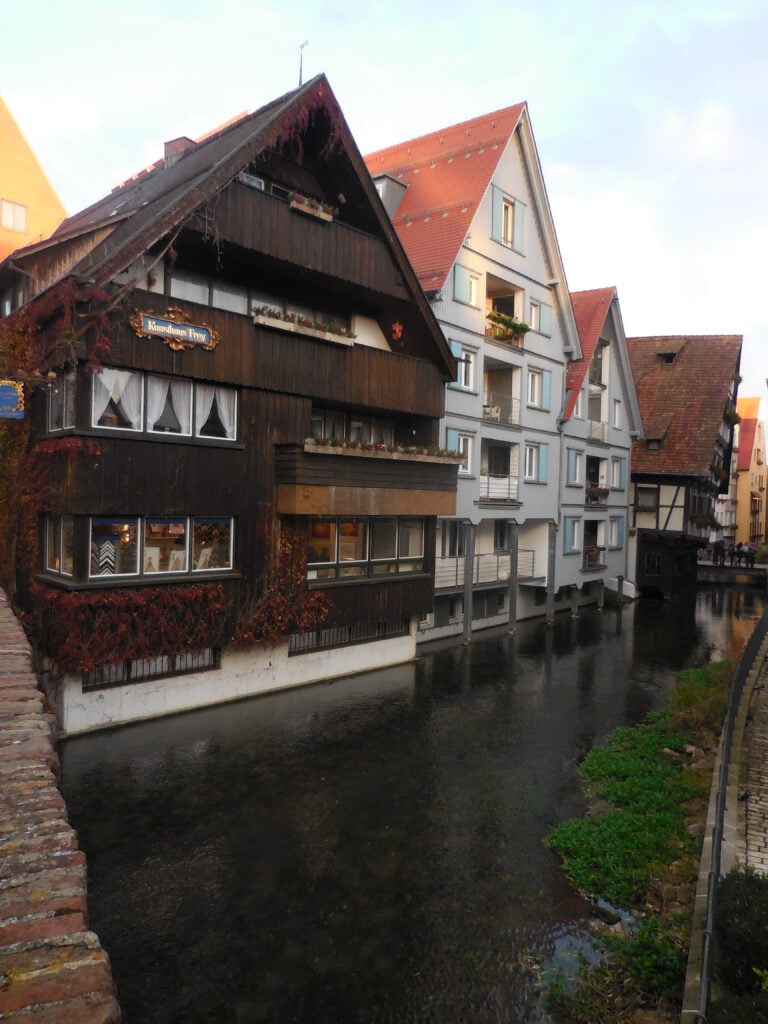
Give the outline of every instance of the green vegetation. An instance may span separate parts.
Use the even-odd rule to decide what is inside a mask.
[[[768,876],[757,873],[754,869],[735,867],[719,882],[715,907],[715,931],[718,947],[718,978],[732,993],[739,994],[768,988]]]
[[[618,728],[603,746],[592,751],[579,768],[593,808],[587,817],[564,822],[550,833],[546,841],[561,858],[574,885],[591,898],[600,898],[632,911],[641,924],[631,936],[603,938],[606,955],[597,967],[585,968],[574,992],[569,994],[561,977],[550,981],[548,998],[562,1019],[583,1024],[603,1024],[629,1020],[627,1013],[640,1008],[656,1007],[662,1020],[680,1004],[687,958],[689,924],[697,868],[699,840],[694,837],[704,819],[714,757],[732,678],[732,665],[715,664],[681,673],[680,683],[667,708],[650,716],[646,723],[635,728]]]

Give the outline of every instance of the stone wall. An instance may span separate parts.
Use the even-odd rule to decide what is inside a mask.
[[[66,807],[58,787],[59,765],[55,744],[55,721],[32,671],[30,645],[0,590],[0,1018],[8,1024],[115,1024],[121,1020],[108,957],[87,923],[85,855],[79,850],[76,834],[67,821]]]

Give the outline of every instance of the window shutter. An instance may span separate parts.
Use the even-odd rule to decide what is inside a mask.
[[[448,428],[446,434],[446,446],[448,451],[459,451],[459,430]]]
[[[541,372],[541,388],[542,392],[541,397],[541,408],[545,410],[550,410],[551,380],[551,371],[545,371],[547,370]]]
[[[567,516],[564,521],[564,552],[569,553],[573,548],[573,530],[574,520]]]
[[[516,200],[514,204],[513,239],[513,248],[519,252],[523,252],[524,236],[524,217],[525,205]]]
[[[503,194],[498,187],[492,185],[492,222],[491,237],[495,240],[502,241],[503,231]]]
[[[454,268],[454,299],[464,303],[469,304],[470,300],[470,273],[467,268],[457,264]]]
[[[625,543],[625,539],[624,535],[625,529],[625,521],[623,517],[617,520],[617,546],[623,548]]]
[[[567,455],[567,484],[576,484],[576,451],[568,448]]]
[[[621,457],[620,462],[620,489],[626,489],[627,483],[626,477],[627,469],[627,460]]]
[[[539,333],[547,336],[551,336],[552,330],[552,306],[541,302],[539,309]]]
[[[547,475],[548,444],[544,443],[539,443],[538,448],[539,454],[538,477],[538,481],[542,483],[547,483]]]

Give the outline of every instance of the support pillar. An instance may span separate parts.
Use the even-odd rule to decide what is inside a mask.
[[[575,620],[579,617],[578,604],[579,589],[575,585],[570,588],[571,619]]]
[[[547,577],[546,588],[546,622],[551,625],[554,621],[555,577],[555,555],[556,533],[557,528],[555,522],[549,522],[548,527]]]
[[[603,610],[604,606],[604,597],[605,585],[603,579],[596,581],[598,586],[597,601],[597,606],[598,610]]]
[[[518,524],[514,521],[507,523],[507,545],[510,557],[510,568],[508,586],[508,621],[511,633],[515,631],[517,618],[517,596],[519,531]]]
[[[473,611],[473,588],[476,526],[469,521],[464,524],[464,577],[463,600],[463,643],[468,644],[471,638]]]

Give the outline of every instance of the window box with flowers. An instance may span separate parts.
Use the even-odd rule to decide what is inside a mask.
[[[253,310],[253,323],[257,326],[264,326],[290,333],[295,333],[342,345],[353,346],[356,336],[346,324],[337,320],[328,320],[312,319],[306,316],[289,312],[284,312],[268,306],[261,306]]]
[[[587,484],[585,488],[586,504],[604,504],[610,492],[609,488],[601,485]]]
[[[506,314],[493,310],[485,316],[489,322],[489,326],[486,332],[488,336],[498,340],[512,340],[516,345],[521,345],[525,335],[530,329],[529,325]]]
[[[331,206],[322,201],[312,197],[308,197],[296,192],[292,192],[289,197],[289,205],[291,209],[305,214],[326,222],[332,222],[335,216],[338,212],[337,208]]]
[[[312,437],[304,440],[304,451],[308,453],[374,458],[382,458],[392,460],[417,461],[437,463],[460,464],[464,458],[462,454],[431,446],[389,444],[382,442],[357,442],[338,437]]]

